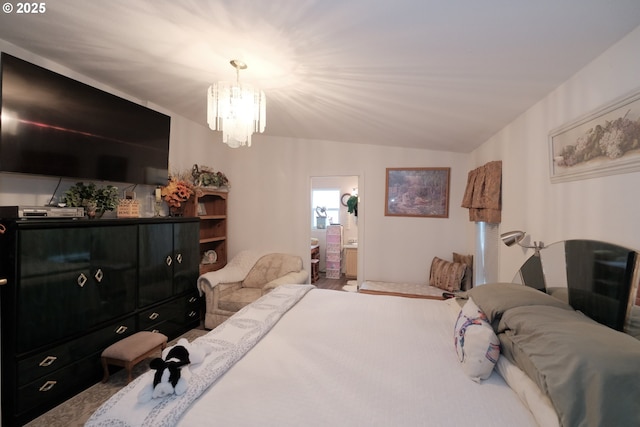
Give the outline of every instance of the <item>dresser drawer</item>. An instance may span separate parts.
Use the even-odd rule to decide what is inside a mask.
[[[41,352],[33,356],[18,361],[18,386],[22,386],[37,379],[48,375],[64,367],[72,362],[86,357],[97,352],[101,353],[103,349],[125,337],[131,335],[135,332],[135,318],[132,316],[119,322],[110,325],[77,339]]]
[[[138,321],[140,330],[146,330],[159,332],[165,334],[171,339],[199,323],[200,317],[200,306],[201,300],[196,293],[182,296],[166,303],[146,311],[139,314]]]
[[[99,381],[102,376],[102,370],[100,362],[99,353],[97,353],[41,378],[28,384],[18,388],[17,398],[16,413],[18,416],[27,411],[42,409],[38,412],[44,411],[60,403],[79,391]]]
[[[178,307],[175,301],[171,301],[169,302],[145,311],[138,315],[138,324],[140,330],[156,330],[157,326],[171,319],[176,317],[178,311]]]
[[[197,293],[193,293],[186,296],[182,297],[181,302],[181,308],[182,318],[186,326],[191,326],[195,324],[199,323],[200,317],[201,305],[203,302],[203,298],[199,297]]]

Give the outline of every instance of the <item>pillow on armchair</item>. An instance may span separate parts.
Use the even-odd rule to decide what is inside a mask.
[[[464,276],[462,280],[461,286],[461,290],[466,291],[470,290],[473,286],[473,255],[465,255],[454,252],[453,255],[453,262],[458,263],[465,264],[466,268]]]
[[[448,292],[455,292],[461,290],[461,283],[466,271],[466,264],[447,261],[437,257],[434,257],[431,264],[429,279],[429,285],[436,287]]]

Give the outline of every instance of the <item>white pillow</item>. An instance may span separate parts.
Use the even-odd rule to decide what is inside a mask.
[[[454,339],[456,351],[463,370],[470,378],[477,382],[487,379],[491,374],[498,359],[500,354],[500,345],[499,340],[490,325],[485,314],[484,314],[470,297],[461,310],[455,325],[454,334]]]

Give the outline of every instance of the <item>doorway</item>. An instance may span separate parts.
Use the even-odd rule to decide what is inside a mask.
[[[325,278],[327,269],[327,227],[339,225],[342,233],[342,240],[340,248],[340,281],[355,286],[358,282],[358,262],[359,256],[358,252],[362,244],[359,240],[358,219],[355,213],[349,213],[347,201],[351,195],[358,195],[359,181],[359,175],[347,175],[343,176],[319,176],[311,177],[311,201],[309,219],[312,243],[317,242],[317,260],[312,259],[312,284],[315,263],[320,277]],[[326,215],[326,220],[318,220],[318,216]],[[336,227],[332,227],[330,232],[336,232]],[[330,267],[334,267],[333,259],[330,263]],[[323,197],[330,197],[324,200]]]

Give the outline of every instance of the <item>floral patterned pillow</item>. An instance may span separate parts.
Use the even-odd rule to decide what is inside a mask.
[[[454,331],[454,340],[456,352],[461,363],[463,371],[472,379],[477,382],[487,379],[491,374],[496,363],[500,355],[500,345],[499,340],[489,323],[486,315],[482,312],[470,297],[463,307],[457,319]]]

